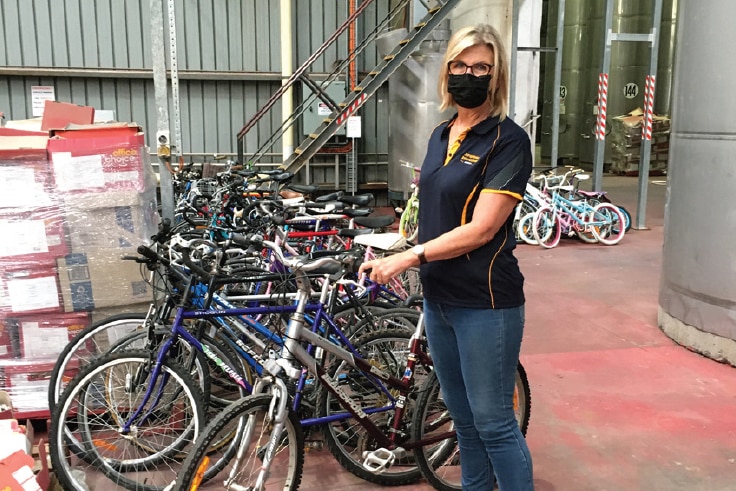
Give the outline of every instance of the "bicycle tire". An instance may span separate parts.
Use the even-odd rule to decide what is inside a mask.
[[[405,330],[411,334],[415,330],[420,314],[418,310],[406,307],[393,307],[378,311],[374,311],[367,317],[358,322],[349,332],[349,338],[355,340],[365,336],[368,333],[382,330],[400,328]]]
[[[244,432],[250,416],[255,415],[251,423],[255,427],[249,428],[254,436],[258,436],[255,441],[251,441],[245,454],[248,467],[245,472],[241,469],[237,476],[246,480],[240,483],[244,489],[249,489],[255,475],[260,471],[261,463],[260,453],[262,448],[268,448],[269,431],[259,431],[258,424],[263,421],[260,414],[268,413],[272,398],[270,395],[256,395],[247,397],[234,402],[222,411],[203,431],[199,440],[182,464],[182,471],[173,488],[174,491],[188,491],[198,484],[209,457],[208,448],[223,430],[228,434],[235,432],[240,440]],[[304,461],[304,448],[305,444],[301,426],[293,411],[289,410],[285,423],[285,435],[276,451],[270,468],[268,485],[283,490],[296,491],[301,483]],[[216,477],[228,475],[231,470],[227,468],[233,463],[234,451],[224,456],[219,461],[225,463]],[[263,423],[267,429],[269,423]]]
[[[562,227],[559,218],[555,213],[553,209],[549,207],[544,207],[535,212],[532,229],[535,239],[539,245],[545,248],[553,248],[557,246],[560,240]],[[551,233],[548,234],[547,230],[551,230]]]
[[[416,241],[418,234],[418,213],[419,207],[418,200],[415,196],[411,196],[407,202],[406,209],[402,212],[399,223],[399,233],[406,238],[407,241],[412,242]]]
[[[138,420],[127,435],[121,434],[119,424],[138,406],[136,399],[148,385],[148,375],[133,382],[140,374],[146,374],[146,368],[151,366],[150,353],[143,351],[125,351],[102,356],[83,369],[67,387],[55,409],[49,434],[49,453],[56,476],[65,490],[87,490],[86,485],[72,470],[76,467],[84,475],[100,472],[111,481],[105,489],[123,488],[147,491],[162,491],[173,482],[180,469],[180,461],[172,456],[193,445],[205,420],[205,413],[198,385],[182,367],[167,361],[162,364],[162,374],[153,390],[162,389],[153,396],[155,405],[142,412],[148,416]],[[81,449],[69,448],[67,431],[71,431],[82,445]],[[122,384],[114,385],[117,380]]]
[[[142,328],[146,313],[125,313],[108,317],[97,322],[91,324],[82,330],[67,344],[58,357],[50,376],[48,392],[48,404],[52,414],[65,385],[65,380],[69,379],[68,373],[75,369],[73,360],[78,360],[79,367],[87,365],[93,359],[106,352],[106,346],[102,346],[102,338],[109,340],[109,336],[100,336],[110,331],[123,331],[127,333]]]
[[[601,203],[595,207],[591,215],[591,219],[596,222],[606,222],[600,226],[597,225],[592,227],[592,231],[600,243],[607,245],[616,245],[621,241],[625,233],[625,218],[619,209],[615,205],[607,203]]]
[[[384,486],[396,486],[414,483],[422,477],[411,452],[398,459],[382,473],[373,473],[363,467],[363,452],[377,449],[376,444],[362,427],[353,419],[343,419],[325,424],[323,432],[326,446],[340,464],[351,473],[364,480]],[[404,374],[411,335],[410,331],[401,327],[368,332],[353,343],[365,359],[382,370],[400,378]],[[381,407],[387,403],[385,396],[376,389],[365,376],[345,363],[341,362],[331,365],[328,375],[354,400],[366,407]],[[318,404],[318,415],[323,416],[346,412],[329,391],[322,390]],[[413,418],[412,414],[417,393],[412,392],[406,400],[404,417],[405,423],[404,431],[405,439],[409,437],[409,424]],[[386,427],[393,420],[394,410],[374,413],[369,416],[379,427]],[[429,372],[429,368],[417,363],[414,370],[415,387],[419,387]],[[397,443],[400,447],[401,439]]]
[[[520,219],[517,228],[517,234],[522,241],[527,244],[532,245],[538,245],[539,243],[534,237],[532,229],[534,218],[534,213],[527,213]],[[551,233],[551,229],[548,231]]]
[[[414,450],[415,459],[425,479],[438,491],[462,491],[460,457],[456,438],[452,436],[429,447],[419,447]],[[412,425],[413,440],[417,441],[431,437],[433,433],[453,432],[452,421],[443,401],[436,373],[432,372],[421,389]],[[531,413],[531,393],[526,372],[522,364],[518,362],[515,380],[514,405],[515,416],[522,434],[526,435]]]
[[[624,217],[625,221],[625,231],[627,232],[631,229],[632,225],[631,215],[628,210],[624,207],[620,205],[616,205],[616,206],[621,212]]]

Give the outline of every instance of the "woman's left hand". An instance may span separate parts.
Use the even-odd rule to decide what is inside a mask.
[[[393,278],[412,266],[416,266],[420,263],[418,258],[412,251],[404,251],[404,252],[392,255],[386,257],[365,262],[359,267],[359,273],[364,273],[369,271],[369,278],[377,283],[384,284],[388,282]]]

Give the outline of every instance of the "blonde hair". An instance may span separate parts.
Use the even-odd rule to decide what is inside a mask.
[[[449,74],[447,63],[455,59],[463,50],[475,45],[484,44],[493,51],[494,61],[493,75],[489,87],[489,93],[492,115],[499,116],[501,120],[505,119],[508,113],[508,102],[509,80],[508,57],[503,42],[499,33],[494,27],[486,24],[482,24],[475,26],[465,27],[454,33],[449,41],[440,69],[439,84],[439,93],[441,102],[440,111],[457,105],[447,90]]]

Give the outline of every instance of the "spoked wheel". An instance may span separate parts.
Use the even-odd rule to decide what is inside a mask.
[[[296,491],[301,483],[304,459],[304,435],[296,415],[289,411],[285,419],[283,431],[277,445],[270,445],[271,434],[274,424],[270,408],[272,395],[256,395],[237,400],[222,411],[203,431],[202,436],[182,464],[182,470],[173,489],[179,491],[197,489],[204,475],[213,474],[212,463],[218,462],[217,474],[213,481],[219,484],[212,489],[254,489],[267,452],[271,451],[271,461],[269,471],[263,484],[266,490],[277,489],[285,491]],[[224,447],[214,450],[213,442],[219,441],[232,434],[238,445]]]
[[[427,379],[420,393],[413,423],[413,440],[440,438],[436,443],[417,448],[414,452],[416,461],[423,475],[434,488],[441,491],[458,491],[462,490],[460,459],[459,450],[452,420],[444,403],[436,375],[433,371]],[[529,422],[531,407],[531,398],[528,378],[520,362],[517,367],[513,400],[515,417],[522,433],[526,434]]]
[[[55,409],[49,439],[50,455],[55,473],[65,490],[87,490],[83,476],[100,472],[109,478],[106,489],[132,489],[150,491],[163,490],[173,481],[181,470],[181,455],[186,454],[196,439],[205,419],[202,394],[196,382],[180,367],[165,360],[161,366],[162,373],[155,384],[151,385],[149,369],[151,365],[149,352],[130,351],[106,355],[94,361],[74,379],[63,393]],[[146,406],[142,407],[143,396],[148,389],[152,392]]]
[[[538,210],[534,216],[532,230],[535,238],[540,245],[545,248],[553,248],[558,245],[561,237],[561,225],[558,216],[552,208],[545,207]]]
[[[586,243],[593,244],[598,242],[598,240],[595,236],[590,229],[591,227],[587,224],[590,220],[592,214],[588,213],[587,215],[581,216],[581,214],[576,215],[583,223],[582,225],[575,222],[573,226],[576,234],[579,239]]]
[[[381,448],[375,439],[339,405],[334,395],[326,390],[321,393],[318,408],[320,416],[329,416],[336,419],[324,426],[325,443],[330,451],[344,468],[362,479],[385,486],[407,485],[417,481],[421,476],[411,453],[396,457],[395,461],[382,472],[376,473],[364,468],[365,452],[371,452]],[[401,377],[406,367],[412,331],[400,325],[396,327],[366,333],[353,343],[365,360],[377,368],[396,377]],[[338,385],[340,390],[359,403],[364,408],[383,408],[387,410],[371,412],[369,416],[377,426],[388,432],[395,414],[387,395],[378,391],[366,376],[344,362],[333,364],[329,371],[330,378]],[[406,398],[402,433],[408,434],[417,395],[413,392]],[[418,389],[428,374],[428,368],[421,364],[416,364],[413,376]]]
[[[534,218],[534,212],[525,214],[519,221],[517,229],[517,233],[518,237],[526,243],[530,245],[538,245],[538,241],[536,239],[532,230]],[[546,230],[550,233],[553,231],[549,228]],[[544,232],[541,234],[544,235]]]
[[[621,241],[625,233],[625,218],[620,210],[614,205],[607,203],[601,203],[595,207],[592,216],[592,220],[595,224],[592,227],[592,232],[598,239],[602,243],[606,245],[614,245]]]

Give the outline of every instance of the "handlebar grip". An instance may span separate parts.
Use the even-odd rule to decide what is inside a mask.
[[[263,246],[263,237],[257,234],[252,234],[251,236],[247,236],[240,234],[233,234],[231,237],[231,241],[235,244],[242,247],[249,247],[253,245],[259,246]]]
[[[170,265],[168,259],[162,257],[157,254],[153,251],[147,247],[143,245],[139,245],[136,250],[139,254],[147,259],[152,262],[165,264],[166,266]]]

